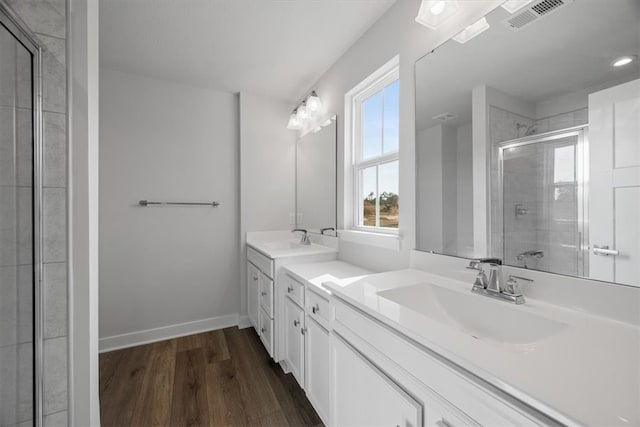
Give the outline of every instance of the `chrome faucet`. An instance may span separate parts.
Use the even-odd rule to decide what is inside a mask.
[[[543,258],[544,256],[544,252],[540,250],[530,250],[521,253],[516,256],[518,257],[516,257],[518,261],[521,261],[528,257]]]
[[[519,286],[519,281],[525,281],[532,282],[531,280],[515,276],[510,276],[504,287],[501,282],[501,271],[500,267],[502,263],[500,259],[496,258],[485,258],[481,259],[471,260],[467,268],[478,271],[477,275],[472,288],[472,292],[487,296],[504,301],[511,302],[517,304],[523,304],[525,301]],[[490,268],[489,277],[488,279],[484,268],[487,264]]]
[[[327,231],[334,231],[334,232],[336,231],[334,227],[328,227],[320,229],[320,234],[323,235]]]
[[[293,229],[292,232],[301,232],[302,234],[301,238],[299,243],[302,245],[311,245],[311,241],[307,231],[306,229],[301,229],[295,228],[297,229]]]

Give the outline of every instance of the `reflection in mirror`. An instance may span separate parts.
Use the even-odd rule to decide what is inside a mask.
[[[491,28],[463,44],[452,39],[416,62],[416,153],[417,249],[464,257],[500,257],[509,265],[640,286],[640,108],[640,0],[566,0],[553,10],[533,16],[538,1],[512,14],[499,7],[485,17]],[[536,18],[526,21],[522,19],[526,13]],[[629,56],[624,66],[617,59]]]
[[[337,220],[336,189],[336,163],[337,119],[334,115],[327,124],[315,132],[311,131],[298,140],[296,146],[296,226],[312,231],[318,231],[322,229],[331,227],[336,229]]]

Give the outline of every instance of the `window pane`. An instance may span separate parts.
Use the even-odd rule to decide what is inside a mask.
[[[382,90],[371,96],[364,101],[362,105],[362,160],[381,155],[382,145]]]
[[[575,182],[575,146],[573,145],[555,148],[554,153],[554,183],[566,183]]]
[[[384,88],[384,128],[383,153],[388,153],[398,151],[399,147],[399,81],[397,80]]]
[[[362,225],[369,226],[376,226],[376,208],[377,196],[376,187],[377,181],[376,166],[365,169],[361,171],[361,183],[362,187],[361,196],[363,200],[362,210],[363,208],[362,217]]]
[[[399,210],[398,190],[399,186],[399,161],[395,161],[387,163],[378,166],[379,210],[380,227],[398,228]]]

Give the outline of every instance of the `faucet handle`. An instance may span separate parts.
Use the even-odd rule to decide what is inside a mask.
[[[532,284],[533,280],[517,276],[510,275],[505,285],[504,293],[516,296],[522,296],[522,292],[520,286],[522,284]]]

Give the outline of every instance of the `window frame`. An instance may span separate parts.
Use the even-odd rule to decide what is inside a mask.
[[[389,235],[398,235],[400,226],[399,221],[398,228],[363,225],[364,196],[362,192],[361,171],[370,167],[383,165],[395,161],[399,162],[400,145],[396,151],[388,153],[382,153],[378,156],[360,160],[363,148],[362,133],[362,110],[363,102],[370,97],[396,81],[401,85],[400,79],[398,55],[371,75],[346,95],[346,107],[352,112],[349,116],[351,131],[349,137],[350,152],[351,156],[350,171],[352,186],[351,205],[353,209],[352,223],[350,228],[354,230]],[[380,202],[378,193],[376,199],[376,223],[379,223],[379,210]],[[384,121],[383,119],[382,132],[382,148],[384,151]],[[378,183],[376,179],[376,188],[378,192]],[[382,103],[384,106],[384,91]],[[398,182],[400,177],[398,173]]]

